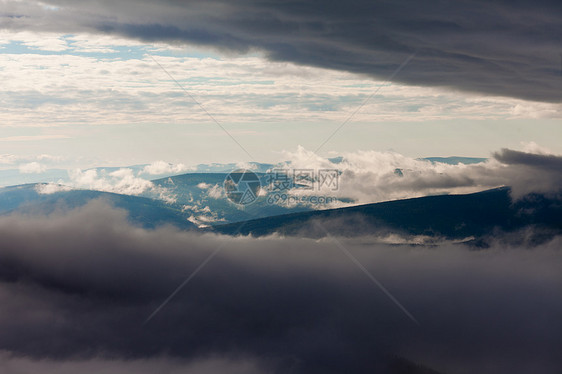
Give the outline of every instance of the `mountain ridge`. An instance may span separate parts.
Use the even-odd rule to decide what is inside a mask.
[[[379,235],[399,234],[409,236],[419,236],[440,237],[451,240],[459,240],[469,238],[482,239],[496,231],[513,232],[529,227],[537,228],[542,232],[560,233],[562,229],[562,204],[557,200],[535,195],[523,200],[512,202],[508,186],[474,193],[461,195],[440,195],[420,197],[347,207],[282,215],[235,223],[214,226],[211,231],[229,235],[245,235],[262,236],[276,233],[289,236],[298,236],[321,237],[327,235],[314,223],[320,222],[335,235],[349,236],[374,234]]]

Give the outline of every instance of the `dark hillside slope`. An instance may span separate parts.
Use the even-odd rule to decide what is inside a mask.
[[[225,234],[250,234],[258,236],[276,233],[287,235],[321,236],[325,234],[315,226],[314,222],[320,220],[331,234],[349,236],[363,234],[373,234],[396,233],[408,235],[420,235],[435,236],[451,239],[461,239],[471,237],[479,238],[492,234],[496,231],[511,232],[530,226],[553,233],[560,233],[562,229],[562,203],[558,200],[548,199],[541,196],[530,196],[523,200],[512,203],[509,193],[509,188],[500,188],[472,194],[460,195],[442,195],[385,202],[337,209],[281,215],[248,221],[240,229],[240,223],[215,226],[213,230]]]

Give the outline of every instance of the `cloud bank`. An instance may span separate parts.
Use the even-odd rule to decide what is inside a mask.
[[[185,172],[189,170],[189,168],[182,164],[172,164],[164,161],[160,160],[152,163],[144,167],[141,174],[155,175],[174,174],[179,174]]]
[[[535,144],[527,146],[527,152],[505,149],[492,154],[492,158],[484,162],[473,164],[458,164],[454,165],[407,157],[395,152],[363,151],[344,153],[342,160],[328,159],[318,156],[302,147],[293,152],[285,152],[285,156],[288,161],[285,167],[291,169],[337,169],[340,173],[338,189],[334,191],[329,188],[321,189],[320,194],[351,200],[354,204],[361,203],[368,203],[448,193],[469,193],[502,186],[511,186],[513,198],[519,199],[531,193],[537,193],[552,196],[560,196],[562,192],[562,156],[547,153]],[[296,195],[308,195],[320,192],[293,189],[289,192]]]
[[[84,32],[108,34],[150,42],[209,46],[227,52],[244,53],[258,49],[274,60],[347,71],[383,78],[389,77],[401,63],[416,52],[415,58],[393,79],[407,84],[429,86],[442,86],[489,95],[515,97],[533,101],[560,102],[560,45],[557,35],[562,34],[562,7],[558,1],[543,0],[530,3],[522,2],[467,0],[450,3],[436,0],[422,3],[410,0],[387,2],[356,0],[343,3],[310,0],[265,2],[246,0],[234,3],[221,0],[188,2],[168,1],[115,1],[101,0],[78,3],[66,0],[50,0],[48,4],[35,2],[3,1],[2,26],[14,31],[47,31],[67,33]],[[49,44],[56,50],[59,45],[56,41]]]
[[[206,373],[232,372],[269,373],[359,373],[386,372],[386,356],[395,354],[445,373],[559,373],[562,343],[561,302],[559,295],[562,288],[560,238],[529,251],[522,248],[496,247],[486,251],[468,251],[462,247],[449,245],[431,249],[403,246],[387,246],[359,240],[343,242],[354,255],[416,317],[421,326],[415,325],[359,271],[329,239],[317,241],[298,238],[236,238],[180,232],[168,227],[149,231],[129,226],[122,212],[95,201],[84,207],[64,215],[0,217],[0,350],[0,366],[6,373],[51,372],[98,373],[101,367],[111,372],[142,372],[149,369]],[[145,326],[142,322],[211,252],[220,247],[224,249]]]
[[[46,166],[39,164],[41,163],[35,162],[30,162],[32,163],[24,164],[20,165],[19,168],[20,173],[27,174],[37,174],[45,172],[47,170]]]
[[[86,170],[76,169],[69,171],[70,183],[71,188],[78,188],[136,196],[141,195],[148,195],[153,198],[163,200],[169,203],[174,203],[177,198],[164,187],[158,186],[151,181],[140,176],[142,174],[147,172],[145,167],[139,174],[130,168],[120,168],[117,170],[108,172],[103,169],[101,171],[97,169],[88,169]],[[154,164],[150,164],[149,168]]]

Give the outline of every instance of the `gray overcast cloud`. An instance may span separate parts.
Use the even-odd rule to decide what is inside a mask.
[[[446,373],[530,373],[553,374],[559,372],[562,327],[559,316],[562,312],[559,238],[528,251],[523,248],[492,248],[483,252],[447,245],[436,248],[389,246],[358,241],[345,242],[351,252],[400,300],[422,325],[415,325],[351,263],[333,242],[293,238],[235,238],[179,232],[167,227],[149,231],[129,226],[123,213],[96,201],[72,212],[45,217],[0,217],[0,346],[15,356],[0,354],[0,368],[3,373],[38,372],[49,372],[56,363],[81,373],[95,373],[106,365],[120,372],[138,372],[138,366],[193,369],[189,372],[334,373],[382,373],[387,356],[396,354]],[[158,315],[143,327],[143,321],[198,264],[225,240],[229,243]]]
[[[169,0],[165,1],[110,1],[102,0],[83,2],[63,0],[52,0],[47,3],[59,8],[47,7],[27,2],[9,3],[0,14],[2,26],[13,30],[46,30],[66,32],[89,31],[114,34],[153,42],[186,43],[215,47],[226,51],[247,52],[256,49],[264,52],[272,59],[360,73],[379,78],[386,78],[412,53],[417,52],[416,57],[394,78],[400,82],[416,85],[441,86],[488,95],[496,95],[548,102],[560,102],[562,89],[561,65],[562,5],[561,1],[489,1],[473,0],[420,2],[413,0],[381,1],[363,0],[341,1],[188,1]]]

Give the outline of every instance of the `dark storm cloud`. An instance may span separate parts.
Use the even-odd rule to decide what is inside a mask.
[[[265,1],[245,0],[233,2],[220,0],[202,1],[135,1],[131,0],[117,1],[102,0],[83,2],[52,0],[50,4],[61,6],[57,12],[21,4],[11,6],[2,21],[7,27],[17,29],[47,29],[71,32],[82,30],[116,34],[151,42],[188,43],[210,46],[225,50],[244,52],[254,49],[265,51],[271,59],[361,73],[378,78],[386,78],[410,55],[416,51],[416,57],[394,79],[409,84],[449,87],[472,92],[550,102],[561,102],[561,66],[562,4],[558,1],[486,1],[482,0],[430,1],[399,0],[395,1],[354,0],[350,1]],[[15,13],[28,17],[12,17]]]
[[[562,156],[559,156],[547,154],[539,154],[529,153],[507,149],[504,148],[499,152],[494,153],[494,158],[505,164],[516,165],[522,165],[546,169],[554,170],[562,173]]]
[[[245,360],[229,360],[218,357],[213,357],[193,362],[188,362],[174,358],[138,359],[130,360],[101,358],[89,359],[71,359],[60,361],[49,359],[37,359],[19,356],[4,352],[0,352],[0,371],[4,374],[87,374],[91,373],[116,374],[125,374],[129,373],[140,374],[152,374],[156,373],[177,374],[193,373],[198,374],[226,373],[231,374],[256,374],[261,373],[253,362]]]
[[[494,158],[506,166],[497,171],[497,175],[502,175],[513,189],[514,197],[518,198],[530,193],[540,193],[550,196],[562,196],[562,156],[549,154],[540,154],[523,152],[508,149],[504,149],[493,154]]]
[[[559,239],[533,250],[507,248],[476,252],[449,246],[431,249],[352,242],[344,242],[352,252],[422,324],[415,325],[347,259],[330,240],[315,241],[299,238],[235,238],[179,232],[167,227],[149,231],[129,226],[124,213],[95,201],[79,210],[48,217],[0,217],[0,351],[0,367],[6,373],[37,372],[138,372],[161,371],[207,373],[229,372],[328,373],[384,373],[385,357],[395,354],[447,373],[557,373],[561,363],[562,325],[559,317],[562,312]],[[220,244],[225,248],[167,305],[145,326],[142,321]]]

